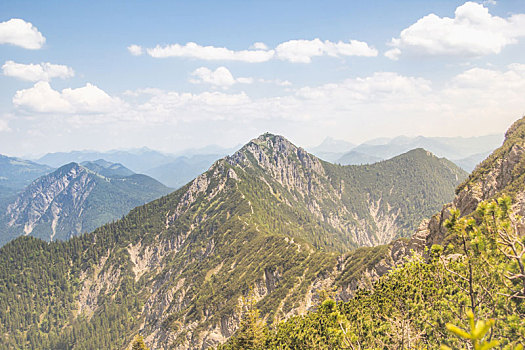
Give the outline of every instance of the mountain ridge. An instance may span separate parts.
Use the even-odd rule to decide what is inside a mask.
[[[217,161],[205,172],[175,192],[133,210],[121,219],[98,228],[93,233],[77,236],[68,241],[41,245],[35,238],[21,237],[0,248],[0,281],[6,281],[21,270],[38,271],[25,281],[23,291],[34,290],[39,297],[7,289],[0,303],[0,317],[4,342],[14,347],[32,342],[59,349],[62,344],[74,343],[78,348],[125,348],[137,332],[144,334],[147,343],[154,348],[205,348],[225,342],[240,324],[242,299],[252,288],[256,302],[267,322],[274,323],[305,311],[318,302],[317,291],[331,286],[348,268],[349,258],[341,257],[340,252],[388,239],[400,233],[401,222],[408,229],[420,220],[415,205],[392,209],[389,205],[400,205],[416,198],[435,212],[435,198],[440,206],[449,199],[425,197],[423,189],[438,188],[445,182],[450,195],[463,172],[453,164],[421,150],[370,166],[338,166],[323,161],[278,135],[264,134],[248,143],[232,155]],[[32,312],[49,320],[50,327],[32,319],[11,319],[6,308],[18,309],[31,302],[35,305]],[[25,254],[19,265],[9,258],[25,246],[39,254]],[[52,279],[58,288],[46,293],[39,281]],[[439,180],[428,177],[438,169],[448,175]],[[51,277],[59,269],[61,278]],[[34,331],[45,326],[46,332]],[[371,182],[364,181],[373,173]],[[375,203],[370,213],[368,204]],[[396,218],[389,217],[393,209]],[[64,303],[54,303],[59,297]],[[412,185],[412,177],[419,181]]]

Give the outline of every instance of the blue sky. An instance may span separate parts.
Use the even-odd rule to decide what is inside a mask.
[[[327,135],[357,143],[368,139],[401,135],[468,136],[502,132],[516,119],[525,114],[525,99],[522,92],[525,87],[525,2],[512,0],[475,2],[450,1],[280,1],[89,1],[2,1],[0,8],[0,154],[23,155],[78,149],[108,149],[146,146],[168,152],[211,144],[230,146],[245,142],[266,131],[280,133],[302,146],[318,145]]]

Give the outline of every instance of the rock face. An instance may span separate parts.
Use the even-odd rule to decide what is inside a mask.
[[[2,219],[6,232],[0,240],[1,243],[19,235],[30,235],[50,241],[57,239],[68,239],[77,234],[90,231],[111,220],[117,219],[134,207],[167,193],[169,189],[152,179],[133,174],[126,176],[116,175],[107,177],[91,170],[87,167],[94,167],[94,163],[83,166],[76,163],[70,163],[47,175],[39,178],[33,182],[8,205]],[[107,173],[126,173],[130,170],[108,163],[105,167],[97,166],[104,169]]]

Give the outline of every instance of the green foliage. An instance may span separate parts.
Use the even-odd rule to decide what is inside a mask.
[[[392,271],[373,284],[371,290],[358,290],[354,298],[346,302],[337,303],[329,299],[324,301],[317,309],[302,316],[295,316],[270,328],[264,344],[269,349],[302,349],[306,348],[327,349],[430,349],[442,344],[442,349],[463,348],[488,349],[498,346],[504,349],[521,349],[525,335],[525,303],[522,297],[521,264],[523,260],[523,238],[518,236],[512,223],[509,197],[503,197],[496,201],[481,203],[473,217],[462,217],[454,210],[446,224],[454,237],[457,247],[433,246],[426,259],[416,254],[402,266]],[[233,345],[236,338],[232,338],[229,349],[241,349]],[[469,319],[466,323],[463,317],[466,313]]]
[[[238,329],[235,334],[232,342],[224,346],[219,347],[220,350],[236,349],[246,349],[261,350],[265,349],[264,343],[267,331],[267,329],[263,321],[260,317],[260,313],[256,306],[252,290],[247,298],[243,298],[242,304],[247,306],[243,314],[241,322]]]
[[[491,337],[488,333],[493,326],[495,322],[493,319],[486,321],[480,320],[476,322],[472,310],[467,310],[467,316],[469,320],[470,330],[467,331],[450,323],[446,323],[446,328],[460,338],[470,340],[473,350],[486,350],[494,348],[500,344],[498,340],[487,340],[486,338]],[[452,350],[451,348],[445,345],[441,345],[441,350]],[[516,347],[516,349],[521,349],[521,345]]]
[[[149,350],[149,349],[145,344],[142,336],[137,336],[132,345],[132,346],[131,350]]]

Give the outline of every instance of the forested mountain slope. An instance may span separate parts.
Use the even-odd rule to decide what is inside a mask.
[[[31,235],[49,241],[60,239],[64,240],[83,232],[89,232],[106,223],[121,217],[131,209],[168,193],[170,189],[148,176],[135,174],[121,165],[101,161],[85,163],[82,166],[76,163],[67,164],[53,172],[39,178],[33,182],[22,192],[9,202],[0,217],[0,245],[20,235]]]
[[[256,304],[248,303],[239,330],[221,349],[297,349],[310,348],[329,349],[348,348],[417,349],[438,348],[441,344],[443,349],[469,348],[486,349],[523,349],[525,336],[525,233],[523,215],[525,209],[525,117],[512,124],[506,135],[504,144],[481,163],[463,184],[458,187],[455,199],[429,220],[423,221],[417,232],[409,239],[399,239],[385,246],[357,249],[340,260],[341,272],[336,275],[333,285],[336,299],[346,301],[337,303],[329,297],[316,309],[268,328],[259,316]]]
[[[453,188],[465,174],[454,165],[423,150],[416,150],[387,161],[364,167],[345,167],[323,162],[280,136],[265,134],[249,143],[233,155],[218,161],[206,172],[177,191],[133,210],[122,219],[101,227],[90,234],[75,237],[66,242],[45,243],[32,237],[19,238],[0,249],[0,287],[0,333],[6,348],[40,347],[58,349],[125,348],[139,331],[153,349],[198,349],[216,345],[228,339],[239,326],[243,298],[252,290],[258,306],[268,322],[275,322],[305,311],[317,302],[317,291],[330,286],[347,271],[349,260],[339,253],[359,246],[376,244],[407,233],[421,219],[421,209],[435,211],[453,195]],[[368,265],[360,261],[362,269]]]

